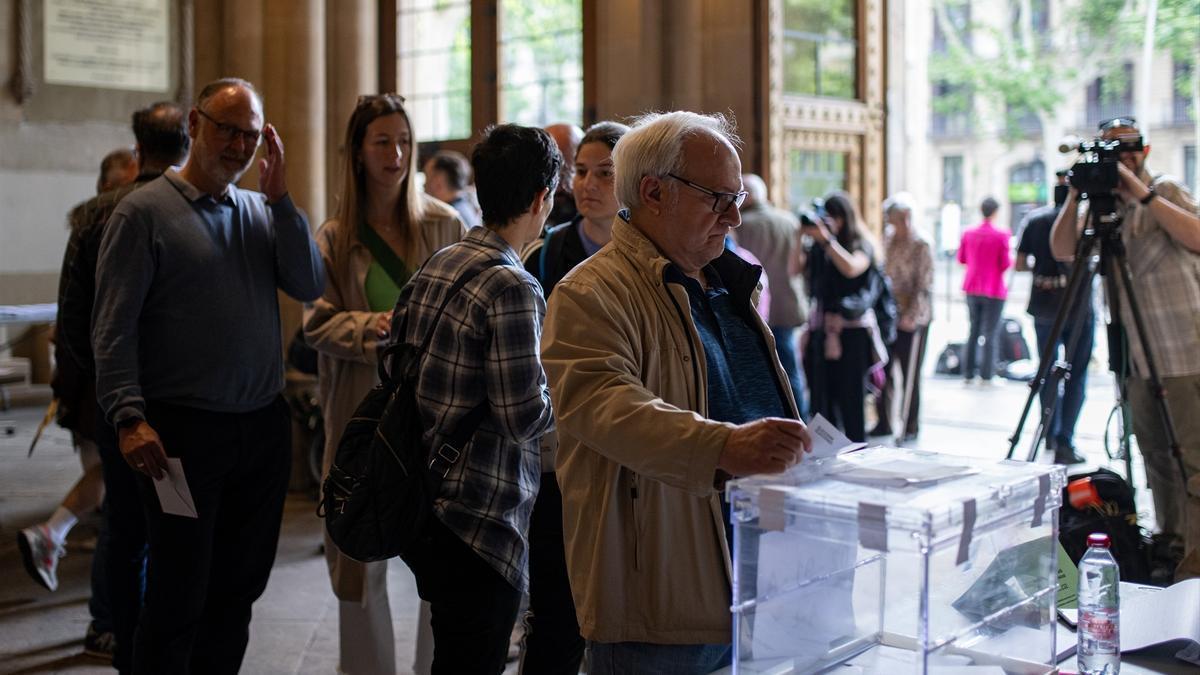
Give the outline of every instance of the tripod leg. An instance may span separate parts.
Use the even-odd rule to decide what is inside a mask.
[[[1152,349],[1147,339],[1147,332],[1136,294],[1132,285],[1132,276],[1123,250],[1114,251],[1109,263],[1119,273],[1121,282],[1125,290],[1129,309],[1134,321],[1134,325],[1146,364],[1152,390],[1171,454],[1174,458],[1183,481],[1186,485],[1188,476],[1183,463],[1175,424],[1166,399],[1166,390],[1160,377]]]
[[[1029,385],[1030,390],[1016,428],[1009,440],[1011,444],[1005,459],[1012,459],[1021,436],[1025,423],[1035,401],[1039,399],[1039,391],[1045,386],[1054,361],[1050,358],[1052,346],[1057,345],[1069,315],[1077,311],[1082,288],[1091,288],[1092,280],[1097,272],[1098,268],[1089,264],[1094,249],[1095,237],[1092,232],[1086,230],[1077,245],[1075,257],[1064,298],[1056,313],[1052,328],[1045,344],[1039,344],[1040,364],[1036,375]],[[1028,461],[1032,461],[1036,458],[1037,452],[1051,418],[1046,413],[1046,406],[1042,406],[1042,423],[1031,446]],[[1053,413],[1053,406],[1049,406],[1050,415]]]

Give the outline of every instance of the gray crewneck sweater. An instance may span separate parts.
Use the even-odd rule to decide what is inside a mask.
[[[129,418],[144,418],[146,399],[219,412],[248,412],[268,405],[284,387],[277,288],[300,301],[311,301],[322,295],[324,269],[304,214],[286,197],[269,206],[263,194],[231,186],[219,200],[200,191],[171,170],[121,201],[106,226],[98,258],[92,340],[96,361],[98,398],[110,422],[117,424]]]

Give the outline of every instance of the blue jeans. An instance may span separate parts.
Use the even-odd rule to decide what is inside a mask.
[[[1073,439],[1075,427],[1086,395],[1087,367],[1094,344],[1094,314],[1088,311],[1077,327],[1066,323],[1058,341],[1049,351],[1049,358],[1058,359],[1070,345],[1076,330],[1082,331],[1073,353],[1066,356],[1071,368],[1070,380],[1056,389],[1044,385],[1041,391],[1041,399],[1043,408],[1054,403],[1054,412],[1046,434],[1046,439],[1061,448],[1074,448]],[[1039,354],[1045,352],[1053,325],[1053,318],[1035,318],[1034,325]]]
[[[636,642],[603,643],[588,641],[590,656],[588,675],[696,675],[707,674],[732,664],[732,645],[718,644],[665,645]]]
[[[997,327],[1005,300],[985,296],[968,294],[966,298],[970,321],[969,337],[965,347],[965,360],[964,375],[967,380],[973,379],[977,373],[985,380],[992,380],[996,362],[996,349]]]
[[[807,420],[809,415],[805,377],[799,361],[795,346],[795,338],[796,326],[773,326],[769,327],[774,337],[777,355],[788,377],[801,419]]]

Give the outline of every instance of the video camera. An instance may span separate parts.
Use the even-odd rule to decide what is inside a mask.
[[[1139,136],[1134,138],[1106,140],[1100,137],[1087,141],[1081,141],[1077,145],[1065,144],[1060,146],[1060,152],[1078,151],[1083,156],[1071,168],[1068,174],[1069,183],[1081,193],[1081,198],[1111,196],[1114,190],[1119,184],[1118,163],[1121,152],[1139,152],[1144,149],[1143,139]]]

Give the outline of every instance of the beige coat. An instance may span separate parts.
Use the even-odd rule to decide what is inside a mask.
[[[707,420],[706,363],[702,344],[692,321],[685,287],[663,280],[668,262],[636,228],[617,218],[611,243],[572,271],[556,287],[550,298],[542,351],[556,413],[559,441],[557,476],[563,495],[564,539],[568,571],[582,636],[600,642],[639,641],[663,644],[728,643],[731,638],[731,572],[719,494],[718,458],[734,425]],[[728,252],[714,263],[734,297],[757,303],[759,271]],[[773,376],[795,411],[786,375],[775,358]],[[775,353],[771,332],[749,307],[771,355]]]
[[[366,274],[374,259],[366,247],[356,239],[347,251],[338,250],[336,233],[341,225],[336,219],[324,223],[315,236],[322,255],[327,277],[323,296],[305,308],[303,318],[305,339],[319,354],[319,401],[323,414],[326,439],[322,473],[328,473],[340,437],[349,418],[368,391],[378,382],[377,365],[378,338],[374,328],[382,313],[370,312],[365,293]],[[417,254],[409,264],[414,267],[421,264],[436,251],[462,238],[464,227],[456,211],[442,202],[427,197],[426,216],[418,227]],[[335,594],[343,601],[361,601],[363,592],[363,565],[340,554],[326,537],[326,555]]]

